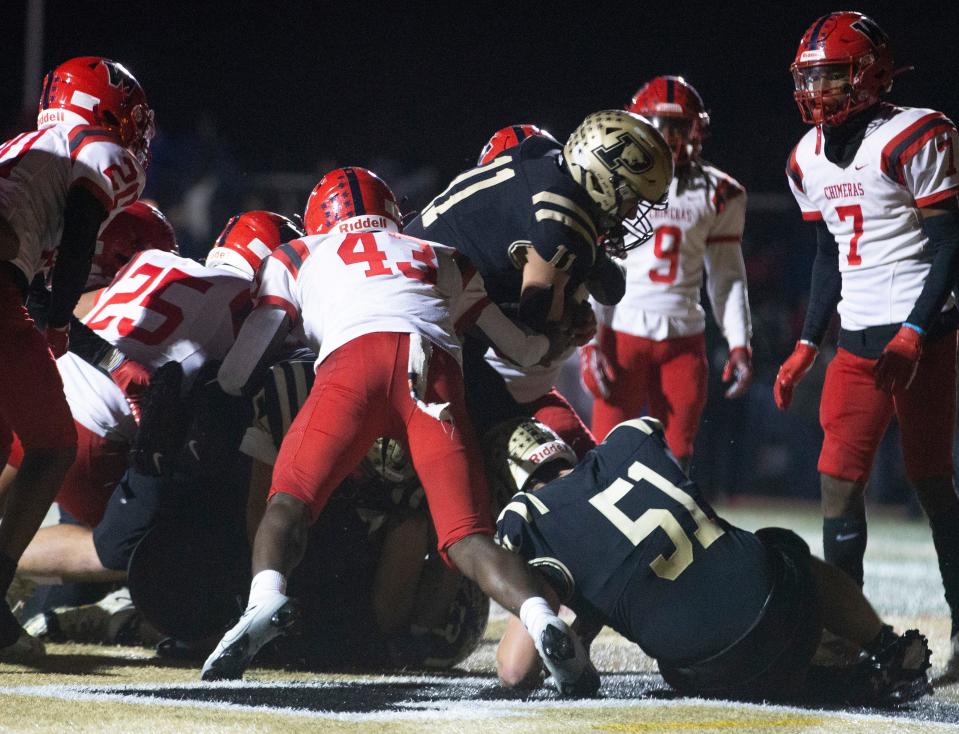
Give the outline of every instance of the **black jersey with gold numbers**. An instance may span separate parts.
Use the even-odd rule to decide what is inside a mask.
[[[468,170],[456,177],[404,230],[406,234],[451,246],[467,256],[483,277],[491,299],[500,306],[518,303],[522,281],[521,272],[526,250],[531,247],[545,260],[568,274],[573,285],[583,282],[595,259],[597,236],[595,206],[587,193],[563,168],[561,150],[556,142],[533,135],[485,165]]]
[[[614,628],[656,659],[701,660],[722,651],[745,634],[759,617],[772,585],[766,549],[755,534],[739,529],[720,519],[702,497],[696,484],[687,478],[668,451],[659,422],[646,418],[622,423],[570,473],[533,492],[517,493],[498,518],[497,541],[504,547],[520,554],[546,575],[570,609]]]

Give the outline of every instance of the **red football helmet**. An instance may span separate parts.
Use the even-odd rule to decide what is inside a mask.
[[[635,93],[626,109],[649,119],[664,137],[673,153],[674,166],[678,168],[687,164],[700,154],[703,139],[708,135],[709,117],[701,97],[694,87],[679,76],[659,76],[649,81]]]
[[[383,230],[399,231],[402,220],[396,198],[389,186],[373,172],[361,167],[346,167],[333,170],[326,174],[311,192],[304,215],[304,225],[308,235],[326,234],[333,231],[342,232],[353,232]]]
[[[804,122],[816,125],[838,126],[850,116],[877,103],[882,95],[891,89],[893,77],[893,62],[888,37],[872,19],[858,12],[844,11],[830,13],[816,20],[802,37],[793,63],[790,67],[795,87],[794,95]]]
[[[502,128],[493,134],[482,150],[478,159],[477,165],[486,165],[504,151],[517,145],[525,139],[531,136],[541,136],[559,144],[553,135],[533,124],[519,124]]]
[[[38,129],[62,122],[92,125],[110,130],[118,135],[123,146],[132,152],[145,167],[149,161],[149,144],[155,132],[154,113],[147,103],[145,92],[132,74],[121,64],[101,57],[92,56],[70,59],[47,74],[44,79],[39,106]]]
[[[118,271],[130,261],[138,252],[150,249],[157,249],[174,253],[178,252],[176,237],[172,226],[159,209],[143,201],[138,201],[118,212],[106,225],[99,234],[87,284],[88,289],[107,286],[112,280]]]
[[[252,279],[264,259],[281,244],[302,237],[304,232],[287,217],[269,211],[255,210],[232,217],[218,236],[204,263],[209,267],[227,267]]]

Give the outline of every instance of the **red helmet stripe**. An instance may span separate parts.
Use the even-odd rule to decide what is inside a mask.
[[[828,13],[819,19],[813,30],[809,41],[806,46],[807,49],[812,49],[817,47],[819,34],[825,22],[835,14],[833,13]]]
[[[351,196],[354,206],[354,216],[364,215],[368,212],[363,200],[363,196],[361,188],[355,172],[352,168],[347,167],[343,170],[350,189]]]

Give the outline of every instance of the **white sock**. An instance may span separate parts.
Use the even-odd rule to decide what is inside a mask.
[[[541,597],[531,597],[522,604],[519,615],[522,622],[533,638],[538,644],[543,632],[550,621],[556,619],[556,615],[545,599]]]
[[[265,599],[278,593],[285,594],[286,588],[286,579],[282,574],[277,571],[268,569],[257,573],[252,580],[248,604],[248,608],[259,603]]]

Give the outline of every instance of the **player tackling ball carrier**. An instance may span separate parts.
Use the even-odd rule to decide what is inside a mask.
[[[229,391],[249,384],[251,372],[295,326],[318,355],[315,384],[282,443],[275,466],[269,500],[253,544],[251,589],[246,611],[203,664],[203,680],[239,679],[259,648],[296,623],[297,605],[285,594],[287,577],[302,559],[310,525],[315,522],[336,486],[358,465],[377,436],[389,436],[405,443],[426,493],[442,556],[490,596],[522,619],[562,694],[593,694],[600,682],[578,639],[554,613],[524,561],[494,544],[489,498],[479,448],[465,406],[459,344],[451,317],[451,302],[462,296],[463,278],[451,247],[398,234],[400,212],[390,188],[369,170],[346,167],[327,174],[315,190],[307,210],[307,227],[316,234],[284,244],[266,259],[257,279],[254,309],[221,368],[218,380]]]

